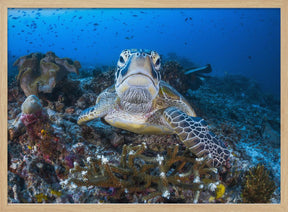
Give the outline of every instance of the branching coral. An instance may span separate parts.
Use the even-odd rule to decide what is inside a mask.
[[[208,189],[208,184],[211,181],[201,181],[201,177],[218,171],[214,168],[206,168],[205,165],[206,160],[197,159],[190,156],[185,156],[185,154],[180,154],[179,151],[178,145],[168,148],[166,155],[162,156],[146,156],[144,153],[146,149],[146,145],[144,143],[136,146],[128,145],[130,146],[124,145],[123,148],[119,164],[111,164],[106,157],[98,155],[97,158],[88,157],[87,162],[84,162],[85,166],[83,167],[76,163],[73,169],[70,170],[72,176],[69,182],[74,183],[79,186],[94,186],[117,189],[113,197],[118,198],[126,194],[132,194],[136,192],[142,192],[145,194],[141,201],[148,201],[153,198],[159,196],[166,199],[174,198],[170,192],[172,187],[178,187],[182,189],[188,189],[194,191],[194,203],[198,202],[200,192],[204,189]]]
[[[17,79],[20,85],[26,96],[28,96],[32,94],[36,95],[40,92],[47,93],[51,93],[53,89],[59,81],[65,77],[69,73],[74,73],[78,74],[81,67],[80,63],[77,61],[73,61],[68,58],[59,58],[52,52],[47,52],[46,55],[39,53],[32,53],[26,56],[20,57],[13,65],[18,67],[19,73]]]
[[[265,169],[264,165],[262,165],[258,164],[257,166],[250,169],[247,174],[246,177],[242,191],[243,202],[248,203],[268,203],[272,197],[273,193],[274,192],[276,187],[274,182],[269,175],[269,172]]]

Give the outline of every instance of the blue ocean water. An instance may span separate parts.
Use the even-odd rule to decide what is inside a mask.
[[[192,106],[198,116],[206,120],[212,132],[220,138],[231,153],[229,160],[225,161],[225,168],[220,170],[217,175],[205,176],[220,179],[226,186],[226,196],[219,202],[234,203],[243,203],[243,184],[247,170],[261,163],[268,169],[276,189],[268,199],[273,203],[280,203],[280,100],[280,24],[280,9],[89,9],[54,9],[36,8],[32,9],[10,8],[8,12],[8,73],[9,77],[8,98],[8,164],[9,202],[32,202],[83,203],[83,198],[87,203],[124,202],[143,203],[143,194],[147,195],[147,190],[139,193],[139,199],[135,200],[133,191],[125,190],[125,199],[115,198],[117,187],[110,186],[96,186],[92,190],[67,184],[67,180],[74,179],[75,175],[71,175],[74,164],[95,156],[101,157],[102,163],[118,161],[121,148],[125,159],[124,144],[136,145],[144,142],[157,158],[159,165],[159,155],[168,156],[167,149],[179,141],[172,136],[162,137],[144,137],[117,130],[96,119],[82,126],[77,124],[78,117],[85,109],[94,106],[96,99],[102,90],[113,84],[113,71],[109,66],[115,67],[120,53],[123,49],[138,48],[156,50],[163,58],[163,75],[172,86],[183,95]],[[46,53],[50,51],[54,52],[58,57],[78,60],[81,64],[80,75],[70,73],[67,78],[61,78],[51,95],[48,91],[43,91],[42,79],[30,81],[21,76],[28,70],[26,65],[12,66],[19,57],[36,52]],[[41,113],[27,114],[22,109],[27,96],[35,92],[31,85],[38,86],[36,92],[41,100]],[[201,74],[175,74],[175,69],[182,72],[182,68],[200,67],[211,63],[213,73],[205,73],[216,77],[202,79]],[[179,192],[182,198],[171,197],[188,203],[195,202],[188,191],[184,196]],[[208,203],[214,195],[213,191],[202,196],[199,202]],[[15,183],[14,177],[19,175],[24,181],[25,186]],[[261,190],[268,190],[266,183],[260,183]],[[160,170],[155,169],[148,174],[156,176]],[[262,90],[273,95],[266,95],[258,89],[257,83],[261,86]],[[20,72],[20,81],[12,80]],[[18,167],[18,161],[25,161],[25,165]],[[17,187],[20,195],[15,195],[14,184]],[[167,174],[174,173],[175,163]],[[181,64],[181,68],[169,60],[174,60]],[[128,179],[126,175],[118,176],[122,179]],[[165,191],[160,197],[167,197]],[[84,176],[82,171],[80,176],[82,181]],[[260,203],[263,199],[253,201]],[[24,85],[29,83],[29,89]],[[151,192],[155,189],[153,183]],[[51,190],[51,185],[57,190]],[[99,70],[106,71],[100,74]],[[33,170],[46,170],[37,172]],[[34,184],[39,186],[31,188]]]
[[[16,75],[19,71],[11,65],[21,56],[34,52],[41,52],[54,51],[58,57],[66,57],[80,61],[83,68],[94,67],[100,65],[116,65],[120,53],[123,49],[134,48],[152,49],[158,51],[164,59],[173,56],[180,60],[189,61],[198,66],[211,64],[213,69],[212,75],[240,74],[256,80],[261,86],[265,92],[280,96],[280,9],[43,9],[28,9],[10,8],[8,12],[8,58],[9,74]]]

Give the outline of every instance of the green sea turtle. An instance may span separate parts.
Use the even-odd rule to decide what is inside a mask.
[[[193,109],[180,93],[168,84],[161,80],[160,74],[161,60],[159,54],[155,51],[151,51],[139,49],[122,50],[119,58],[115,75],[115,84],[103,91],[98,97],[96,101],[96,105],[84,110],[80,115],[77,123],[81,125],[86,122],[98,118],[103,118],[109,124],[115,127],[141,134],[177,134],[182,142],[198,157],[208,156],[207,165],[211,167],[218,167],[226,162],[230,154],[226,147],[213,133],[208,130],[207,123],[202,119],[198,117]]]

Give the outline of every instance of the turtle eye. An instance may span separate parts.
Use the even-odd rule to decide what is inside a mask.
[[[117,65],[120,69],[121,68],[125,66],[125,62],[126,62],[124,58],[126,56],[124,55],[125,56],[120,55]]]
[[[160,58],[158,58],[155,63],[155,67],[158,71],[160,68],[160,62],[161,64]]]
[[[160,59],[158,58],[155,63],[155,66],[159,66],[160,64]]]
[[[125,62],[123,57],[121,56],[120,56],[119,60],[122,64],[123,63]]]

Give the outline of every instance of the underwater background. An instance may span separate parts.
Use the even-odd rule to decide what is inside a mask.
[[[60,9],[37,8],[32,9],[10,8],[8,14],[8,166],[8,202],[13,203],[106,203],[118,202],[139,203],[147,202],[160,203],[280,203],[280,9],[99,9]],[[81,111],[94,105],[97,97],[103,90],[114,83],[114,72],[121,50],[132,48],[156,50],[162,57],[162,79],[167,82],[185,97],[199,115],[209,123],[212,131],[225,142],[231,152],[230,164],[213,173],[202,167],[199,187],[195,188],[195,175],[187,175],[196,165],[187,158],[191,157],[175,136],[155,136],[139,135],[111,127],[95,120],[83,127],[78,126],[76,121]],[[57,76],[54,85],[47,78],[39,80],[38,76],[27,77],[30,70],[37,72],[41,64],[39,60],[59,57],[62,65],[54,64],[62,69],[67,61],[65,74]],[[163,185],[162,178],[157,177],[160,169],[149,163],[157,158],[159,154],[172,163],[172,150],[182,159],[167,168],[167,175],[178,179],[184,172],[188,177],[182,178],[181,185],[171,181]],[[41,112],[37,111],[33,116],[25,116],[25,101],[30,94],[38,95]],[[188,73],[186,71],[211,64],[212,73]],[[145,164],[155,168],[144,170],[145,178],[139,169]],[[158,189],[164,186],[170,191],[169,196]],[[139,152],[133,156],[135,160],[132,165],[129,152]],[[149,152],[143,151],[143,141],[148,145]],[[103,166],[103,157],[109,161],[109,167]],[[126,170],[119,169],[127,158]],[[128,178],[131,184],[120,184]],[[147,183],[147,176],[151,177],[152,183]],[[38,86],[38,92],[32,89]],[[178,143],[180,147],[174,147]]]
[[[258,81],[264,90],[279,96],[280,90],[280,9],[8,9],[8,45],[9,57],[8,62],[11,66],[17,57],[33,52],[43,52],[52,51],[61,57],[65,56],[79,60],[84,67],[99,65],[115,65],[122,49],[136,48],[151,49],[157,51],[163,56],[168,57],[170,53],[175,53],[180,58],[185,58],[199,66],[213,64],[213,75],[240,74]]]

